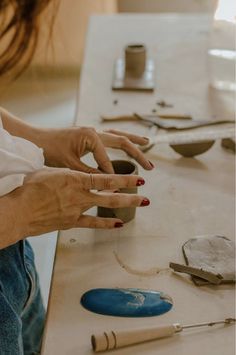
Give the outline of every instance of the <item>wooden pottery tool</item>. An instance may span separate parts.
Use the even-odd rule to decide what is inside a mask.
[[[187,265],[191,267],[199,269],[203,271],[202,275],[192,273],[192,279],[195,284],[199,286],[209,284],[217,284],[216,279],[214,280],[206,277],[206,272],[219,277],[219,284],[231,283],[235,283],[235,243],[229,239],[223,236],[208,235],[206,236],[202,236],[189,239],[182,247],[183,254]]]
[[[114,116],[101,116],[101,122],[117,122],[134,121],[144,123],[148,123],[157,127],[168,131],[177,130],[177,131],[182,130],[188,130],[197,128],[201,127],[214,126],[230,123],[234,124],[236,122],[233,120],[214,120],[216,121],[208,120],[198,120],[192,119],[191,115],[183,114],[165,114],[147,115],[143,115],[136,113],[132,115]]]
[[[115,208],[111,209],[110,208],[98,207],[97,211],[97,215],[100,217],[114,218],[118,218],[121,219],[125,224],[133,219],[134,219],[136,211],[136,207]],[[133,175],[139,174],[138,173],[138,169],[137,165],[130,161],[126,160],[113,160],[112,163],[114,170],[116,174]],[[130,188],[126,188],[120,189],[121,194],[122,193],[126,193],[135,194],[137,193],[137,187],[134,187]]]
[[[202,327],[211,327],[217,325],[230,325],[235,323],[236,319],[234,318],[226,318],[225,320],[203,323],[199,323],[187,325],[181,325],[180,323],[176,323],[164,326],[132,330],[114,331],[113,330],[96,335],[91,335],[91,342],[94,352],[103,352],[137,344],[168,337],[170,337],[187,329],[197,328]]]
[[[135,113],[134,115],[140,120],[142,121],[151,123],[159,128],[167,130],[188,130],[203,127],[219,125],[229,123],[235,123],[235,121],[233,120],[214,120],[216,121],[208,120],[196,120],[192,119],[190,120],[186,120],[186,118],[182,119],[180,117],[177,119],[173,117],[171,120],[170,116],[168,120],[163,120],[163,118],[159,116],[153,117],[153,118],[148,116],[150,115],[145,116]]]
[[[193,118],[189,115],[185,114],[169,114],[159,113],[161,114],[149,115],[141,115],[135,114],[131,115],[113,116],[101,116],[101,122],[105,123],[108,122],[124,122],[128,121],[141,122],[145,122],[149,123],[153,125],[153,120],[160,118],[170,120],[168,119],[181,120],[190,120]],[[158,122],[155,121],[155,126]]]
[[[145,290],[133,288],[98,288],[87,291],[81,298],[81,303],[83,307],[92,312],[104,315],[123,317],[150,317],[160,315],[166,313],[172,308],[173,302],[169,296],[162,292],[150,290]]]
[[[145,45],[137,43],[138,44],[131,44],[126,46],[124,50],[124,57],[116,60],[115,65],[113,78],[112,89],[115,90],[124,90],[147,91],[153,91],[155,86],[154,75],[154,61],[147,57],[147,51]]]
[[[230,123],[235,123],[235,121],[229,120],[219,120],[215,121],[205,120],[193,120],[191,116],[187,115],[170,115],[166,114],[158,115],[141,115],[136,113],[129,116],[106,117],[102,117],[102,122],[127,121],[137,121],[147,124],[156,126],[161,129],[164,129],[168,131],[189,131],[198,128],[210,126],[217,126]],[[214,145],[215,140],[205,140],[199,139],[199,141],[191,142],[185,142],[181,144],[170,144],[171,148],[175,151],[181,155],[185,157],[193,157],[202,154],[210,149]],[[232,141],[224,140],[221,145],[226,146],[232,149],[233,146]],[[148,144],[150,145],[139,147],[144,152],[145,152],[152,148],[153,144]]]

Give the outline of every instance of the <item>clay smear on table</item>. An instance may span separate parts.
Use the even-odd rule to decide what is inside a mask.
[[[165,268],[155,267],[145,270],[138,270],[131,267],[123,262],[119,256],[114,250],[113,253],[119,265],[125,270],[129,273],[134,275],[141,276],[155,276],[161,274],[159,273],[168,272],[172,272],[170,268]]]

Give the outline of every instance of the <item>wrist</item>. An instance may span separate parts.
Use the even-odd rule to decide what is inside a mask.
[[[8,247],[10,245],[14,244],[25,237],[26,237],[25,233],[25,218],[22,218],[21,197],[19,196],[15,196],[17,190],[14,191],[0,198],[0,214],[1,218],[0,233],[0,249]]]
[[[4,109],[0,107],[0,115],[4,129],[9,132],[12,136],[15,136],[23,138],[32,142],[36,144],[37,138],[40,134],[41,133],[41,129],[33,126],[19,119]]]

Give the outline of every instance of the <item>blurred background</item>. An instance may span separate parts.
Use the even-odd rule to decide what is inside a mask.
[[[59,127],[72,126],[76,109],[79,86],[79,80],[83,57],[87,28],[90,16],[94,14],[104,14],[108,15],[122,13],[204,13],[213,19],[217,4],[217,0],[60,0],[50,45],[48,40],[50,13],[43,18],[41,35],[38,48],[30,68],[19,78],[15,81],[11,82],[1,79],[0,92],[0,104],[23,119],[38,126],[49,127]],[[45,305],[47,303],[56,245],[57,231],[38,238],[30,238],[36,255],[36,262],[38,267]],[[221,0],[226,2],[229,0]]]

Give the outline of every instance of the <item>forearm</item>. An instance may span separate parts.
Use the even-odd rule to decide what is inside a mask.
[[[22,213],[21,206],[20,198],[14,192],[1,197],[0,198],[0,250],[14,244],[23,238],[23,229],[22,220],[20,214]]]
[[[4,109],[0,107],[0,111],[3,127],[6,131],[8,131],[11,135],[23,138],[32,142],[38,145],[41,134],[42,129],[37,128],[30,125],[21,120],[9,112]]]

